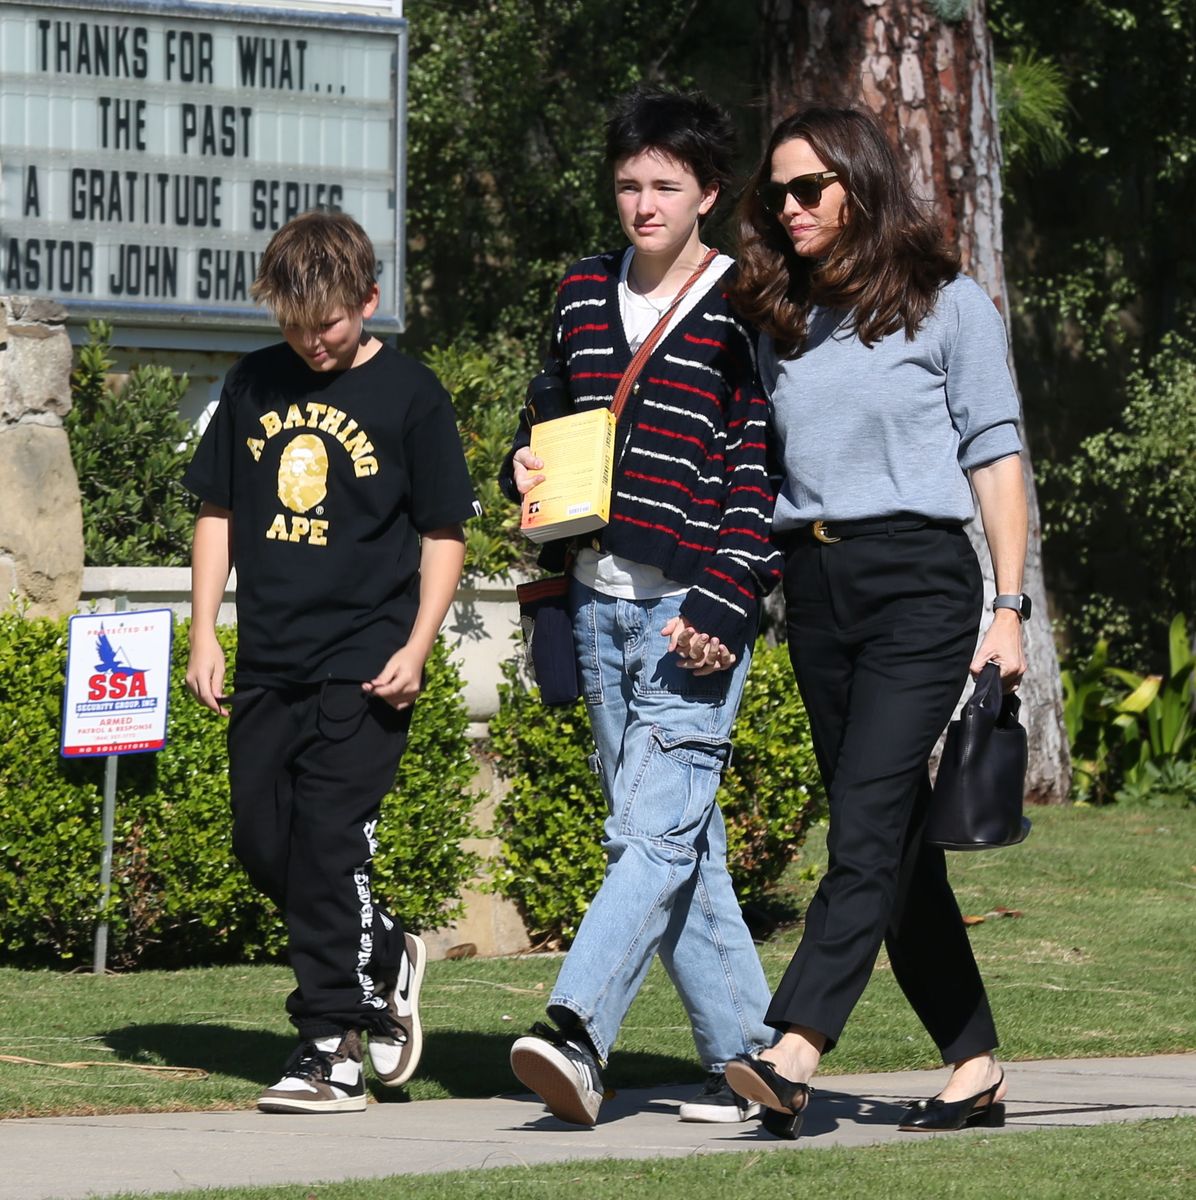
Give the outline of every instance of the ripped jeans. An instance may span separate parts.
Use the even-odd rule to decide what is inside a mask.
[[[732,670],[699,677],[678,667],[660,630],[679,611],[683,595],[639,602],[600,594],[573,579],[570,597],[583,689],[597,749],[597,763],[610,814],[604,824],[605,877],[584,918],[554,987],[548,1012],[562,1024],[579,1017],[602,1059],[606,1060],[627,1011],[658,952],[690,1017],[698,1054],[707,1071],[721,1071],[729,1058],[773,1044],[776,1035],[762,1021],[771,995],[726,868],[726,834],[715,794],[731,753],[730,733],[750,661],[750,648]]]

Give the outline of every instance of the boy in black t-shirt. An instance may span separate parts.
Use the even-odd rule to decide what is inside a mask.
[[[377,904],[370,886],[381,800],[394,782],[425,664],[457,587],[464,559],[463,521],[478,511],[448,396],[430,371],[364,331],[379,301],[373,248],[363,229],[345,214],[310,211],[276,232],[261,260],[252,294],[277,316],[285,342],[247,355],[228,374],[220,402],[184,478],[202,502],[194,535],[189,689],[203,705],[228,717],[234,851],[256,887],[282,908],[297,985],[286,1004],[301,1041],[277,1084],[263,1092],[257,1107],[274,1113],[364,1110],[361,1033],[379,1081],[397,1087],[413,1075],[422,1048],[417,996],[425,962],[424,944]],[[224,695],[225,662],[214,632],[217,611],[232,565],[237,567],[238,646],[233,697]]]

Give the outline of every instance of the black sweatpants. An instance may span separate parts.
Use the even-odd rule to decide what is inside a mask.
[[[298,984],[285,1004],[302,1039],[333,1036],[350,1029],[390,1033],[385,1004],[374,994],[381,976],[398,970],[405,949],[401,924],[376,903],[371,889],[371,868],[381,801],[392,785],[406,742],[412,709],[396,710],[381,700],[364,695],[358,682],[329,681],[322,684],[288,687],[251,687],[237,690],[228,732],[234,851],[255,886],[281,908],[287,928],[289,957]]]
[[[829,799],[828,869],[807,912],[803,937],[765,1017],[774,1028],[802,1025],[823,1033],[832,1048],[866,985],[883,939],[898,982],[947,1063],[994,1049],[997,1039],[985,992],[947,875],[944,851],[923,844],[922,835],[931,793],[927,760],[965,685],[978,631],[983,592],[979,564],[964,530],[929,526],[919,530],[865,535],[826,545],[800,533],[787,537],[784,580],[789,648],[798,686],[810,719],[815,750]]]

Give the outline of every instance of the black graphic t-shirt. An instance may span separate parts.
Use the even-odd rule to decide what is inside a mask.
[[[407,641],[419,602],[419,534],[464,521],[477,511],[450,399],[432,371],[385,344],[367,361],[352,369],[324,374],[311,371],[284,342],[247,355],[229,371],[219,404],[184,477],[185,485],[203,500],[232,511],[238,618],[237,685],[316,682],[324,679],[367,680]]]

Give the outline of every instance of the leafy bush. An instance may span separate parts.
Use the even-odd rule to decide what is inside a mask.
[[[1049,550],[1068,565],[1076,598],[1071,624],[1081,645],[1108,636],[1118,657],[1130,658],[1144,667],[1153,656],[1146,644],[1157,640],[1159,613],[1191,610],[1196,603],[1196,371],[1196,339],[1169,336],[1146,370],[1135,371],[1127,383],[1127,404],[1118,425],[1087,438],[1069,462],[1042,465]]]
[[[496,812],[496,828],[502,840],[501,858],[493,876],[496,888],[519,904],[531,929],[538,934],[570,940],[603,876],[604,860],[600,842],[606,809],[598,779],[585,763],[594,746],[583,703],[562,709],[541,707],[536,691],[524,689],[510,663],[498,713],[490,722],[491,742],[499,773],[511,783]],[[728,862],[742,903],[765,899],[820,811],[823,799],[806,716],[797,693],[785,648],[760,645],[755,652],[734,732],[734,756],[719,793],[728,835]]]
[[[188,564],[195,503],[180,481],[192,451],[190,426],[179,414],[179,405],[188,387],[187,376],[176,377],[166,366],[135,366],[118,393],[108,380],[114,363],[110,355],[111,326],[102,321],[88,323],[89,342],[78,350],[78,364],[72,375],[72,409],[64,420],[81,489],[86,563],[90,565],[139,566],[175,566]]]
[[[1183,615],[1175,616],[1169,632],[1169,669],[1165,675],[1143,675],[1110,667],[1109,673],[1131,691],[1118,705],[1122,715],[1116,722],[1123,735],[1123,784],[1116,794],[1116,800],[1149,801],[1150,792],[1175,792],[1187,786],[1189,798],[1196,799],[1192,773],[1188,770],[1196,743],[1192,709],[1196,664]]]
[[[466,523],[467,571],[476,577],[504,575],[515,567],[532,565],[534,546],[518,534],[519,510],[502,495],[497,483],[498,472],[510,445],[527,383],[537,368],[522,352],[497,338],[488,349],[463,341],[428,351],[423,358],[451,394],[473,485],[483,509],[481,517]]]
[[[186,625],[175,629],[167,748],[156,754],[126,756],[119,763],[110,926],[111,961],[120,966],[256,960],[277,953],[284,941],[280,923],[271,906],[255,893],[231,853],[224,723],[200,707],[185,690]],[[66,643],[66,622],[31,620],[9,613],[0,615],[0,876],[0,941],[8,962],[56,964],[89,956],[99,896],[103,759],[63,760],[57,747]],[[383,848],[375,863],[376,887],[414,929],[440,924],[457,912],[459,891],[475,874],[478,859],[460,846],[473,832],[470,758],[459,676],[440,644],[429,662],[427,689],[419,705],[395,791],[383,802]],[[218,634],[230,659],[235,647],[235,629],[220,629]]]
[[[1190,760],[1169,759],[1158,763],[1147,759],[1119,788],[1115,797],[1119,804],[1134,807],[1163,808],[1188,807],[1196,804],[1196,764]]]
[[[1108,800],[1152,806],[1196,802],[1196,732],[1192,711],[1196,664],[1183,615],[1173,619],[1169,632],[1169,669],[1165,675],[1143,675],[1108,665],[1108,643],[1100,640],[1087,661],[1061,671],[1064,694],[1064,715],[1074,766],[1073,787],[1078,799],[1094,801]]]
[[[1116,741],[1112,707],[1114,702],[1108,675],[1108,642],[1101,639],[1087,659],[1063,667],[1060,672],[1063,695],[1063,712],[1073,770],[1071,795],[1078,801],[1102,801],[1108,799],[1112,756]]]

